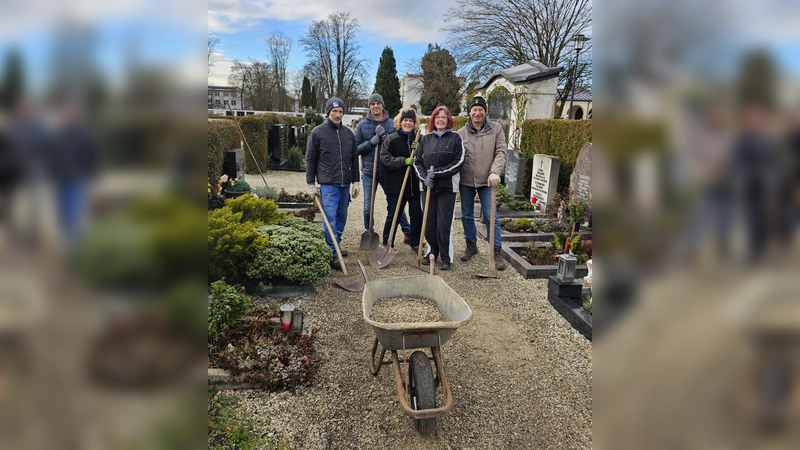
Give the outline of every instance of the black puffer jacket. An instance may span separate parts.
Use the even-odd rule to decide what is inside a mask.
[[[430,167],[434,166],[434,179],[433,192],[459,192],[460,171],[464,161],[464,150],[461,136],[449,129],[440,135],[435,131],[422,137],[420,141],[415,155],[414,168],[419,179],[424,180]]]
[[[316,180],[319,184],[336,185],[348,184],[359,181],[358,158],[353,132],[345,126],[338,126],[328,119],[322,124],[313,129],[308,139],[306,154],[306,184],[313,184]]]
[[[396,196],[400,194],[407,167],[405,163],[405,159],[411,156],[411,146],[416,138],[418,131],[413,131],[409,134],[396,131],[388,136],[382,145],[380,153],[380,157],[383,168],[380,181],[384,191],[388,195]],[[405,192],[414,196],[418,195],[420,188],[419,181],[412,170],[409,174]]]

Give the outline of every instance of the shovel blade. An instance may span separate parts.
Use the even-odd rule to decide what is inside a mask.
[[[398,252],[397,250],[390,247],[388,248],[382,245],[380,245],[371,256],[369,262],[372,267],[380,269],[386,267],[393,259]]]
[[[376,249],[380,243],[379,236],[374,232],[365,231],[361,237],[360,247],[359,247],[361,251],[372,251]]]
[[[335,284],[344,289],[353,292],[359,292],[363,290],[364,284],[363,279],[361,275],[352,275],[354,276],[349,276],[337,278],[334,279]]]
[[[477,277],[482,278],[498,278],[498,275],[496,270],[490,270],[489,272],[485,273],[480,273],[476,274]]]

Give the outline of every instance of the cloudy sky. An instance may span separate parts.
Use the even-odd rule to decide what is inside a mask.
[[[215,55],[216,63],[208,79],[209,84],[226,85],[231,61],[235,59],[246,61],[250,59],[267,60],[265,39],[274,31],[281,31],[294,40],[288,69],[300,71],[306,59],[299,41],[306,33],[312,21],[325,19],[332,11],[348,11],[358,20],[361,30],[357,40],[362,48],[361,55],[369,61],[369,82],[374,83],[379,58],[384,47],[391,47],[397,61],[398,76],[405,74],[405,65],[408,60],[422,57],[429,42],[443,44],[446,35],[440,31],[445,25],[446,10],[456,4],[452,1],[407,0],[402,2],[382,0],[318,0],[307,2],[291,0],[208,0],[208,31],[220,38]]]

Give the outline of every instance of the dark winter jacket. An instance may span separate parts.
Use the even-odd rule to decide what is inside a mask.
[[[415,154],[414,169],[419,179],[424,181],[430,167],[434,166],[434,179],[433,192],[459,192],[460,171],[464,161],[464,153],[462,139],[459,134],[449,129],[440,135],[435,131],[422,137]]]
[[[384,109],[382,119],[376,119],[369,115],[356,126],[355,133],[355,137],[358,153],[361,157],[361,172],[367,176],[373,178],[374,148],[370,141],[374,136],[377,125],[382,125],[387,133],[387,137],[395,131],[394,121]],[[381,165],[378,163],[378,171],[381,172]]]
[[[411,167],[405,164],[405,159],[410,157],[412,151],[411,146],[415,139],[418,131],[412,131],[409,135],[398,130],[388,136],[381,147],[380,156],[382,166],[381,179],[381,184],[386,195],[396,196],[400,194],[407,167]],[[412,170],[409,174],[404,195],[418,196],[420,190],[419,181]]]
[[[306,184],[315,184],[339,185],[348,184],[359,181],[358,158],[353,132],[348,127],[341,125],[337,126],[329,119],[322,124],[314,128],[307,140],[306,161]]]

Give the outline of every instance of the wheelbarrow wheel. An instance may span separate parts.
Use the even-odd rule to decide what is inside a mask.
[[[427,355],[422,351],[416,351],[410,355],[409,364],[409,403],[412,409],[416,410],[433,409],[436,405],[435,388],[431,365]],[[436,418],[428,419],[414,419],[415,427],[420,434],[429,434],[433,432],[436,424]]]

